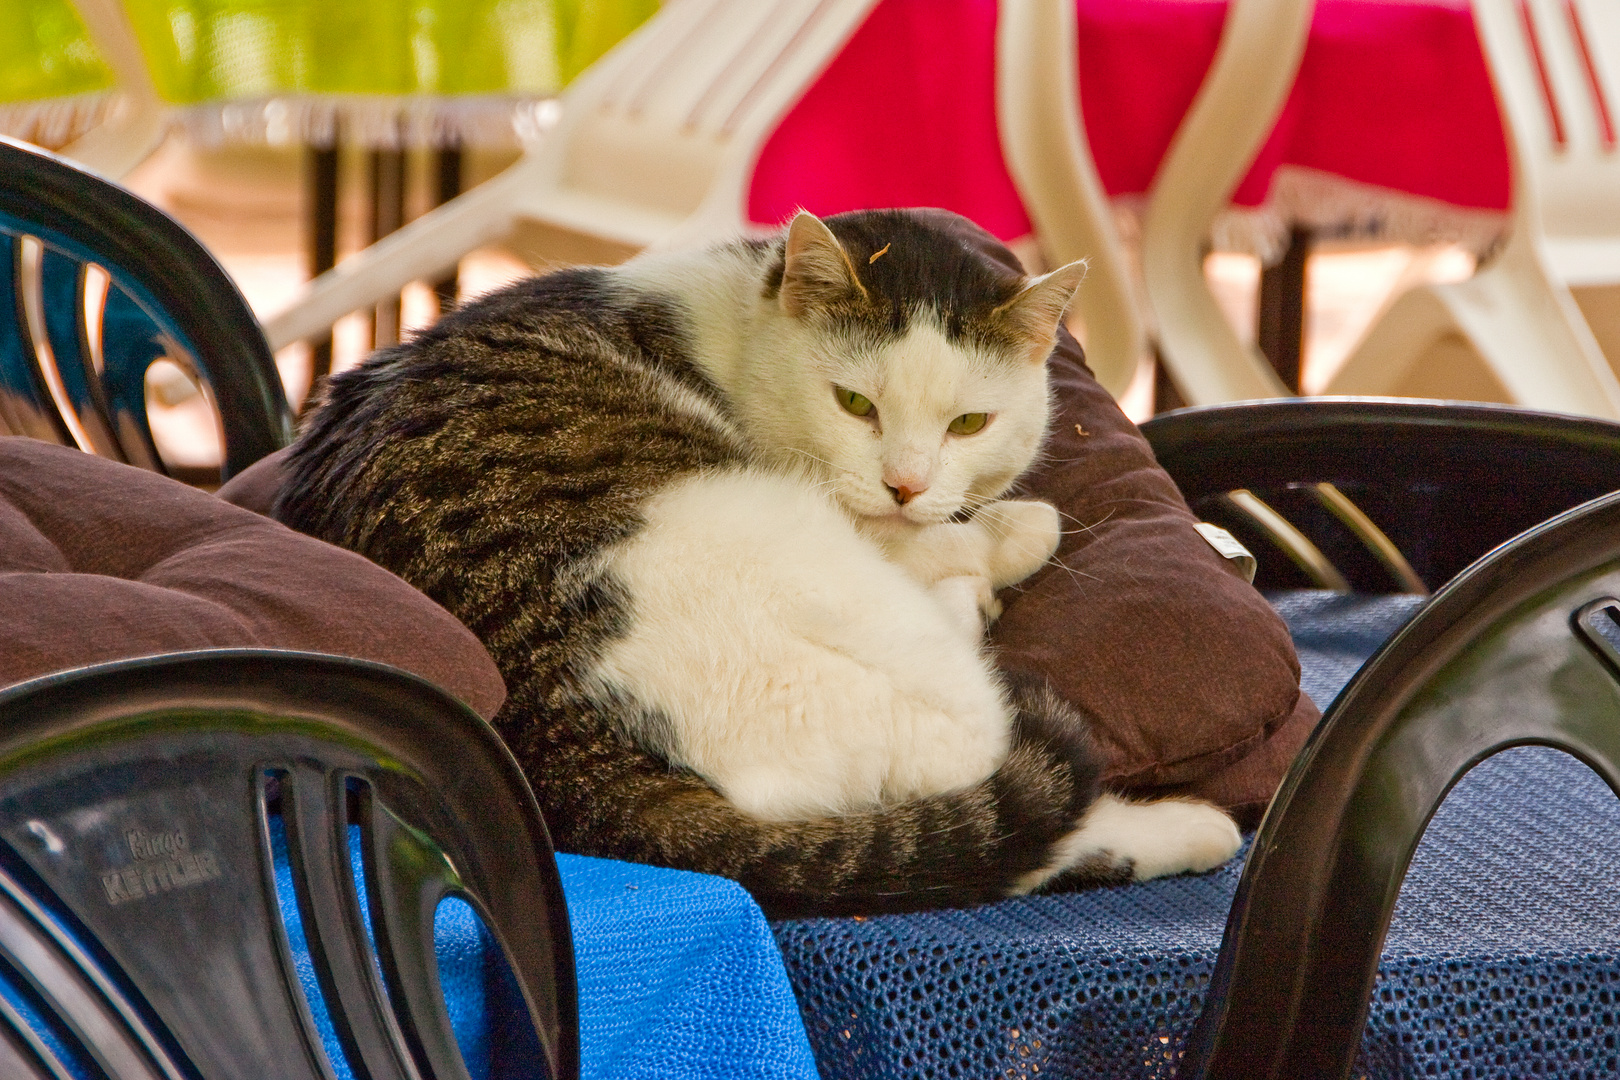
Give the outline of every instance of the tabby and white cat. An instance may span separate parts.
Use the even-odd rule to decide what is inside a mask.
[[[1084,720],[1040,684],[1002,679],[981,644],[995,590],[1031,574],[1057,547],[1058,513],[1045,503],[1001,499],[1039,452],[1049,413],[1044,363],[1082,267],[1024,280],[971,251],[928,216],[891,211],[795,219],[779,238],[643,257],[616,269],[573,269],[522,282],[459,309],[417,337],[336,378],[293,453],[276,514],[298,528],[361,552],[407,579],[459,616],[491,650],[510,691],[496,724],[530,777],[559,849],[725,874],[744,882],[772,915],[885,911],[978,902],[1027,891],[1212,868],[1237,850],[1238,831],[1215,807],[1180,800],[1136,805],[1100,792]]]

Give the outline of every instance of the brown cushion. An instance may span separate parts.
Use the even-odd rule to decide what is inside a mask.
[[[1104,780],[1115,788],[1206,797],[1252,821],[1264,807],[1320,713],[1299,688],[1299,664],[1287,628],[1263,597],[1194,529],[1195,517],[1139,432],[1090,373],[1077,342],[1064,330],[1050,365],[1057,410],[1042,464],[1024,478],[1023,492],[1050,501],[1064,513],[1066,533],[1055,562],[1001,596],[1005,611],[991,633],[1003,667],[1044,675],[1062,694],[1095,718],[1096,741],[1105,759]],[[994,237],[949,214],[964,241],[1012,268],[1019,264]]]
[[[505,688],[492,661],[477,640],[447,612],[398,578],[359,556],[307,537],[165,477],[61,447],[18,437],[0,437],[0,634],[0,685],[95,662],[197,648],[250,647],[308,650],[378,661],[411,671],[445,688],[489,718],[504,700]]]
[[[216,492],[217,497],[235,505],[269,517],[284,474],[283,462],[291,451],[291,447],[285,447],[266,456],[225,482]]]

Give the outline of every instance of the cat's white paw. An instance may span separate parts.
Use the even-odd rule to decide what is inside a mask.
[[[1032,574],[1048,561],[1058,548],[1061,538],[1061,517],[1056,508],[1049,503],[1031,500],[999,500],[983,507],[978,514],[996,541],[989,563],[990,576],[995,587],[1000,588],[1020,581]]]
[[[934,593],[943,603],[955,623],[966,637],[976,642],[981,640],[985,625],[1001,615],[1002,606],[995,596],[994,590],[988,578],[976,575],[957,575],[940,580],[932,586]]]
[[[1185,872],[1201,872],[1220,866],[1231,858],[1241,846],[1241,836],[1231,817],[1208,803],[1178,799],[1136,803],[1104,793],[1092,804],[1075,830],[1058,843],[1050,864],[1018,881],[1015,891],[1024,892],[1038,887],[1061,872],[1095,862],[1122,869],[1129,868],[1132,879],[1138,881]]]
[[[1099,797],[1084,820],[1082,831],[1088,834],[1095,845],[1109,853],[1117,864],[1129,860],[1134,880],[1140,881],[1179,873],[1208,871],[1228,861],[1242,845],[1238,827],[1226,813],[1205,802],[1177,799],[1137,803],[1106,795]]]

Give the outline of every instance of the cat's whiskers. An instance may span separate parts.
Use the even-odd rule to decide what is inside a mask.
[[[1073,578],[1085,578],[1094,581],[1101,582],[1102,579],[1094,575],[1072,568],[1055,556],[1048,561],[1061,568]]]
[[[823,466],[826,470],[834,475],[830,477],[823,474],[819,477],[806,475],[805,479],[821,486],[832,486],[836,484],[838,475],[858,478],[858,474],[855,470],[839,466],[826,459],[796,447],[784,447],[787,451],[799,455]]]
[[[826,459],[797,447],[789,446],[785,448],[788,452],[798,454],[827,467],[830,470],[850,472],[846,469],[840,470],[838,466]]]
[[[1080,526],[1080,528],[1064,535],[1082,532],[1092,532],[1113,517],[1114,511],[1112,509],[1094,524],[1088,524],[1078,517],[1060,510],[1058,512],[1060,516]]]

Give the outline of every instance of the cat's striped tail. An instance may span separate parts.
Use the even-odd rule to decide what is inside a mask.
[[[771,917],[878,913],[977,904],[1025,891],[1060,872],[1065,886],[1129,880],[1132,866],[1108,858],[1065,862],[1065,843],[1098,795],[1098,767],[1083,718],[1038,680],[1018,680],[1011,689],[1017,715],[1013,749],[996,773],[972,787],[869,812],[801,821],[767,822],[744,815],[700,779],[635,750],[601,754],[601,740],[579,737],[605,722],[589,705],[535,710],[548,718],[537,723],[520,688],[497,719],[530,777],[559,850],[631,860],[727,876],[742,882]]]

